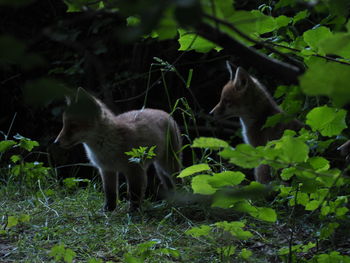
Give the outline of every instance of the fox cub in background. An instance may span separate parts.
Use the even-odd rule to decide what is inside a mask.
[[[242,68],[238,66],[234,79],[229,81],[224,87],[222,91],[219,103],[215,106],[211,112],[215,116],[220,118],[239,117],[242,128],[242,133],[244,142],[250,144],[255,147],[265,145],[268,141],[280,138],[283,134],[283,131],[287,129],[298,130],[304,126],[299,121],[293,120],[287,123],[279,123],[272,127],[264,128],[263,127],[268,117],[278,113],[281,113],[282,111],[260,82],[251,76]],[[271,181],[269,165],[261,165],[254,170],[255,178],[258,182],[265,183]]]
[[[102,178],[105,200],[104,210],[111,211],[115,209],[118,196],[118,171],[126,176],[128,196],[130,203],[130,209],[138,208],[143,200],[147,183],[146,171],[150,164],[154,164],[158,176],[165,190],[170,190],[175,186],[171,175],[180,171],[180,158],[181,140],[178,126],[172,117],[164,111],[153,109],[136,110],[117,115],[113,114],[102,102],[79,87],[74,101],[69,99],[67,101],[68,106],[63,115],[63,128],[54,142],[66,149],[80,143],[83,144],[90,162],[98,169]],[[150,147],[155,145],[156,156],[152,159],[148,159],[142,164],[130,162],[128,156],[124,153],[134,148],[145,146]]]

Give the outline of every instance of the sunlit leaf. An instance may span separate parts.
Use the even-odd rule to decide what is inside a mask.
[[[209,165],[207,164],[197,164],[186,168],[180,172],[180,174],[176,177],[183,178],[192,175],[196,173],[202,172],[205,171],[209,171],[210,169]]]
[[[306,123],[311,127],[313,131],[318,131],[324,136],[332,136],[339,135],[347,126],[345,120],[346,114],[346,110],[333,108],[326,106],[321,107],[317,107],[313,109],[307,114],[306,119]]]

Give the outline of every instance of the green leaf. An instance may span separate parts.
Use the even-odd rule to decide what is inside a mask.
[[[234,149],[230,148],[226,148],[218,154],[225,159],[229,159],[231,163],[235,164],[244,168],[253,168],[257,167],[260,163],[262,159],[260,152],[252,146],[248,144],[240,144]]]
[[[22,159],[23,158],[19,155],[12,155],[10,158],[13,163],[16,163]]]
[[[193,177],[191,185],[192,188],[194,193],[197,194],[210,195],[215,193],[216,191],[215,187],[214,189],[208,182],[210,178],[211,179],[212,176],[210,175],[198,175],[194,177]]]
[[[222,140],[216,138],[208,137],[201,137],[195,139],[192,145],[193,148],[205,148],[216,149],[228,147],[229,145],[228,143]]]
[[[324,39],[320,41],[319,45],[326,54],[330,54],[337,55],[343,57],[347,59],[350,59],[350,34],[348,33],[337,33],[330,37],[331,38]]]
[[[223,222],[219,222],[215,223],[216,226],[228,232],[233,236],[237,238],[242,240],[246,240],[253,236],[251,232],[243,230],[243,229],[245,226],[245,224],[241,221],[236,221],[232,222],[222,221]]]
[[[307,63],[308,68],[304,75],[300,76],[300,84],[302,89],[305,94],[313,96],[318,95],[324,95],[328,96],[333,99],[334,104],[339,107],[350,101],[350,91],[349,87],[350,79],[350,67],[339,63],[331,62],[315,57],[311,57],[306,63]]]
[[[69,263],[73,262],[74,257],[75,259],[76,254],[72,249],[68,248],[65,251],[64,257],[64,261],[67,263]]]
[[[320,235],[320,239],[323,240],[328,239],[340,225],[336,222],[326,224],[324,227],[321,228]]]
[[[288,6],[293,7],[296,5],[296,1],[294,0],[280,0],[276,3],[275,7],[276,9]]]
[[[17,144],[16,143],[16,142],[12,140],[3,140],[5,141],[1,141],[0,144],[0,153],[2,153],[6,151],[11,147]]]
[[[102,259],[91,258],[86,262],[89,263],[103,263]]]
[[[194,227],[189,230],[185,231],[186,236],[187,235],[192,235],[190,236],[195,237],[208,236],[212,229],[209,225],[202,225],[198,227]]]
[[[322,157],[317,156],[309,159],[308,161],[312,167],[317,172],[322,172],[327,171],[330,167],[329,161],[326,159]]]
[[[314,28],[304,32],[303,37],[305,42],[313,49],[317,51],[320,51],[319,48],[321,41],[326,39],[332,37],[332,33],[329,28],[323,26],[319,26],[321,27]]]
[[[236,247],[231,245],[228,246],[220,247],[219,246],[216,250],[219,255],[223,255],[224,257],[228,257],[234,255],[236,250]]]
[[[140,258],[134,256],[128,253],[125,253],[124,255],[124,259],[126,263],[144,263],[144,260]]]
[[[216,173],[207,180],[207,181],[211,186],[215,188],[219,188],[225,186],[234,186],[239,184],[245,179],[245,175],[241,172],[225,171],[224,172],[218,173]]]
[[[240,253],[241,254],[239,254],[242,259],[247,260],[251,257],[253,253],[252,252],[251,250],[244,248],[243,248]]]
[[[298,22],[308,17],[309,15],[309,14],[308,10],[303,10],[305,11],[301,11],[296,14],[293,18],[293,25],[294,25]]]
[[[309,204],[309,195],[307,193],[299,192],[298,192],[296,196],[295,196],[297,200],[296,199],[296,203],[301,205],[306,206]]]
[[[181,178],[182,178],[193,175],[193,174],[205,171],[209,171],[211,170],[208,164],[197,164],[186,168],[180,172],[180,174],[176,177]]]
[[[275,148],[280,150],[281,154],[280,159],[289,163],[300,163],[305,162],[308,158],[309,148],[304,141],[300,138],[296,138],[289,135],[285,135],[278,141],[276,141],[276,144]]]
[[[312,211],[316,210],[319,206],[321,204],[319,200],[311,200],[313,201],[308,202],[306,206],[305,205],[305,210],[310,211]]]
[[[331,108],[327,106],[323,106],[321,107],[317,107],[313,109],[307,114],[306,119],[306,123],[311,127],[313,131],[318,131],[324,136],[332,136],[339,135],[347,126],[345,120],[346,115],[346,111],[342,109]]]
[[[262,207],[257,207],[257,210],[255,211],[250,212],[249,214],[258,219],[268,222],[276,222],[277,218],[277,215],[274,209],[270,208]]]
[[[350,210],[346,207],[339,207],[341,208],[337,208],[335,213],[337,217],[338,216],[343,216]]]
[[[289,167],[284,169],[283,169],[280,175],[282,179],[286,181],[291,179],[293,175],[294,175],[298,172],[297,171],[296,167]]]
[[[30,215],[26,214],[21,214],[19,218],[19,221],[23,223],[31,221],[30,220]]]
[[[194,50],[201,53],[206,53],[213,49],[217,47],[215,44],[193,33],[191,33],[181,29],[179,29],[179,36],[180,34],[178,41],[180,45],[179,51],[187,51]]]
[[[282,15],[280,16],[279,16],[275,19],[277,24],[279,28],[286,26],[292,21],[292,18]]]
[[[5,227],[10,228],[17,225],[18,223],[18,217],[14,216],[8,216],[7,222],[7,226]]]

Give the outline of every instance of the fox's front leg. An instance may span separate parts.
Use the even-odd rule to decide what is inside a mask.
[[[116,207],[116,201],[119,197],[118,194],[119,190],[118,183],[118,173],[114,171],[100,171],[103,183],[103,187],[105,195],[105,199],[104,210],[107,211],[113,211]]]

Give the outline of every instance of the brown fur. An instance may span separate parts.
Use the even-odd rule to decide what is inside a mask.
[[[118,196],[118,172],[123,173],[126,178],[128,189],[128,195],[132,209],[139,207],[143,199],[147,183],[146,169],[153,163],[164,188],[169,190],[175,186],[171,175],[180,171],[180,157],[181,142],[179,129],[173,118],[164,111],[153,109],[147,109],[131,111],[118,115],[114,115],[103,103],[80,88],[75,102],[70,103],[63,116],[63,128],[55,141],[63,147],[67,148],[79,143],[83,143],[89,160],[99,171],[102,178],[105,195],[105,209],[110,211],[115,209]],[[131,162],[125,152],[140,146],[146,146],[150,147],[156,145],[155,151],[156,155],[154,159],[148,160],[143,165]]]
[[[222,90],[220,101],[211,112],[216,116],[222,118],[239,117],[242,127],[242,133],[245,143],[248,143],[255,147],[265,145],[268,141],[280,138],[286,129],[296,130],[301,129],[302,125],[298,120],[293,120],[287,123],[279,123],[272,127],[264,128],[263,127],[266,122],[267,118],[282,111],[260,82],[256,79],[250,76],[243,68],[239,67],[236,72],[234,80],[227,83]],[[255,179],[260,182],[265,183],[269,182],[271,180],[269,167],[266,165],[261,165],[255,169]]]

